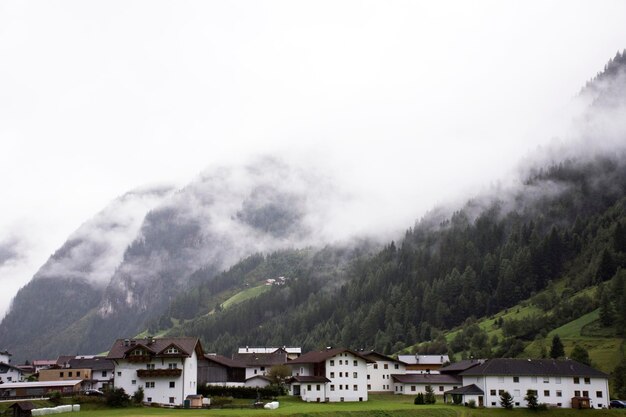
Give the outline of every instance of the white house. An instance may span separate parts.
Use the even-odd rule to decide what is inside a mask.
[[[493,407],[500,407],[500,396],[505,390],[512,394],[515,407],[526,407],[528,403],[524,399],[528,390],[534,390],[538,398],[538,402],[571,409],[573,399],[588,401],[594,409],[608,407],[609,397],[608,375],[591,367],[571,360],[537,359],[505,359],[501,358],[488,360],[482,364],[471,368],[461,373],[464,388],[474,385],[478,389],[473,389],[471,395],[478,406]],[[469,397],[459,392],[446,391],[446,397],[457,395],[457,401],[467,402]]]
[[[393,392],[394,388],[393,382],[391,378],[392,374],[406,374],[406,363],[373,351],[360,352],[365,357],[373,361],[373,363],[367,363],[367,389],[371,392]]]
[[[445,391],[458,388],[463,385],[461,377],[443,374],[435,374],[413,373],[412,374],[392,375],[393,387],[393,392],[398,395],[416,395],[419,393],[426,393],[426,387],[430,386],[435,395],[443,395]]]
[[[406,364],[406,373],[438,373],[438,370],[446,364],[450,362],[448,354],[432,355],[423,355],[416,354],[412,355],[398,355],[398,359]]]
[[[6,350],[3,351],[0,351],[0,363],[10,364],[10,357],[13,355]]]
[[[347,349],[341,348],[329,349],[321,351],[309,352],[287,363],[291,366],[293,376],[290,383],[290,395],[299,396],[305,401],[314,402],[368,401],[367,382],[367,364],[375,362],[361,354]]]
[[[257,376],[266,376],[271,368],[274,366],[287,364],[288,359],[288,355],[286,351],[282,349],[278,349],[269,353],[259,352],[255,352],[239,353],[233,354],[232,359],[237,362],[244,364],[246,369],[245,378],[247,380]]]
[[[178,337],[174,338],[150,338],[134,340],[126,339],[117,339],[108,353],[107,359],[112,360],[114,365],[114,388],[123,388],[130,396],[141,387],[144,391],[144,400],[149,403],[155,403],[177,405],[182,405],[187,396],[197,394],[198,372],[198,358],[203,358],[203,353],[199,338]]]
[[[21,382],[23,378],[23,374],[22,370],[12,365],[5,363],[0,362],[0,383]]]

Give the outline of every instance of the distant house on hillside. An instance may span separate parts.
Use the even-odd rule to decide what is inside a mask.
[[[595,408],[603,408],[608,406],[609,398],[608,375],[591,367],[571,360],[537,359],[512,359],[499,358],[488,360],[481,364],[470,368],[460,373],[464,386],[454,390],[445,391],[445,401],[456,399],[464,403],[473,398],[478,406],[493,407],[500,407],[500,394],[505,391],[509,392],[513,397],[515,407],[526,407],[528,403],[524,399],[528,390],[534,390],[540,403],[545,403],[560,407],[569,408],[573,406],[574,398],[578,403],[582,399]]]
[[[440,368],[445,364],[450,362],[449,358],[447,354],[437,355],[420,355],[416,354],[414,355],[398,355],[398,359],[406,364],[406,373],[438,373]]]
[[[114,388],[122,388],[131,395],[140,388],[144,389],[145,402],[174,405],[182,405],[187,396],[197,394],[198,372],[198,359],[204,356],[199,339],[187,337],[157,338],[149,337],[145,339],[119,339],[115,341],[106,358],[114,363]]]
[[[367,364],[375,362],[357,352],[342,348],[328,349],[321,351],[309,352],[289,362],[292,372],[289,391],[291,395],[298,396],[304,401],[316,402],[368,401],[367,382]]]

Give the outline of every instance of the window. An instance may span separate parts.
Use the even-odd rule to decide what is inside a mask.
[[[169,384],[169,388],[175,388],[175,381],[170,381]]]
[[[370,380],[370,376],[368,373],[367,378],[369,380]]]
[[[496,406],[496,402],[491,402],[492,407],[493,406]]]
[[[490,391],[490,395],[494,396],[496,395],[496,391],[495,389],[491,389]]]
[[[77,378],[78,377],[80,377],[80,373],[82,372],[78,371],[76,373]]]
[[[177,363],[169,363],[168,366],[169,369],[177,369]]]
[[[397,369],[395,370],[399,369],[399,365],[398,364],[394,364],[394,369]]]
[[[256,375],[258,373],[257,369],[254,369],[254,374]]]
[[[340,378],[343,377],[343,372],[339,372],[339,376]]]
[[[498,389],[498,395],[502,395],[504,391],[505,390],[500,389],[499,391]]]
[[[356,360],[353,361],[353,366],[358,366],[358,361]]]
[[[175,397],[169,397],[169,403],[172,404],[174,403],[175,399]]]
[[[330,385],[330,391],[335,391],[335,385]]]
[[[102,371],[102,377],[107,377],[107,371]]]
[[[603,396],[603,395],[602,391],[596,391],[596,397],[598,398],[602,398]]]
[[[585,377],[584,379],[584,383],[586,384],[590,384],[590,379],[589,377]]]
[[[64,377],[64,372],[60,372],[60,376],[61,378]]]
[[[344,397],[340,397],[340,402],[344,402]]]
[[[579,384],[580,382],[580,381],[579,377],[574,377],[573,379],[573,383],[575,384]]]
[[[439,391],[442,392],[444,391],[444,386],[439,386]]]
[[[334,360],[330,360],[330,366],[334,366]]]
[[[146,382],[146,388],[155,388],[155,382],[151,381],[150,382]]]
[[[152,402],[152,397],[147,397],[147,402]]]
[[[343,365],[343,360],[340,359],[339,361],[339,365]]]
[[[368,390],[371,390],[371,384],[368,384],[367,387]]]
[[[519,402],[515,402],[515,406],[518,406],[519,408],[520,404]]]
[[[534,394],[535,395],[539,394],[538,393],[537,390],[531,390],[529,389],[528,391]]]
[[[141,356],[145,355],[145,351],[142,349],[135,349],[131,352],[130,356]]]
[[[330,378],[335,378],[335,373],[334,372],[330,372]]]
[[[513,382],[515,383],[519,383],[519,377],[515,376],[514,378],[513,376]]]
[[[550,382],[550,378],[548,376],[544,376],[543,378],[543,382],[545,383],[549,383]]]
[[[557,390],[556,393],[556,397],[562,397],[562,392],[561,390]]]
[[[579,390],[575,390],[574,392],[574,396],[576,397],[580,397],[580,392]]]
[[[388,369],[388,365],[386,362],[384,365],[384,369]]]
[[[550,391],[548,390],[544,390],[544,396],[550,396]]]
[[[136,385],[136,380],[132,380],[131,383],[132,385]]]
[[[339,390],[343,390],[343,386],[341,383],[339,386]]]
[[[122,376],[122,372],[120,371],[118,371],[117,374],[118,377],[121,377]]]
[[[72,372],[68,372],[68,377],[72,377],[73,375],[73,373]]]
[[[316,390],[319,391],[320,391],[320,386],[318,383],[316,386]]]
[[[589,392],[587,391],[583,391],[582,394],[583,397],[589,397]]]
[[[374,369],[378,369],[378,364],[374,364],[373,367]]]
[[[416,386],[412,385],[411,387],[411,391],[414,392],[416,390]]]
[[[10,382],[12,381],[12,377],[7,377],[7,381]]]
[[[311,391],[311,385],[309,385],[311,384],[307,385],[307,390],[310,391]]]
[[[149,370],[154,370],[155,368],[155,364],[146,364],[146,368]]]
[[[357,372],[353,372],[353,378],[358,378],[358,373]]]
[[[358,386],[357,385],[353,385],[353,391],[358,391]]]
[[[166,355],[167,354],[176,354],[180,353],[178,349],[175,347],[170,347],[165,350]]]
[[[261,367],[260,368],[261,371],[265,371],[265,367],[263,366]]]

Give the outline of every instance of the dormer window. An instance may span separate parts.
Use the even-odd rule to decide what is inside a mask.
[[[134,349],[131,353],[130,355],[133,356],[142,356],[146,354],[146,352],[142,349]]]
[[[170,347],[165,350],[165,354],[178,354],[181,352],[175,347]]]

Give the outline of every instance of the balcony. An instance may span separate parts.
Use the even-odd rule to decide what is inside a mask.
[[[141,378],[148,378],[169,377],[180,377],[182,373],[182,369],[138,369],[137,372],[137,376]]]

